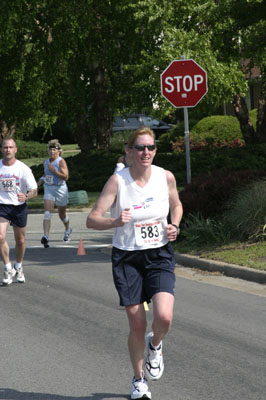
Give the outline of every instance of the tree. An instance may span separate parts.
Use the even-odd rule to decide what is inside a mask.
[[[184,55],[197,61],[208,73],[209,92],[197,108],[204,114],[232,98],[235,93],[245,94],[246,86],[236,53],[238,49],[233,41],[221,51],[219,47],[221,43],[216,37],[218,30],[225,27],[225,20],[221,25],[217,19],[217,5],[211,0],[204,1],[188,0],[184,2],[177,2],[173,0],[109,0],[100,2],[96,0],[63,0],[56,5],[48,0],[35,0],[27,1],[15,0],[11,2],[3,1],[0,19],[0,63],[1,67],[0,120],[9,125],[16,123],[17,127],[25,131],[31,131],[33,126],[43,126],[48,128],[62,115],[74,126],[77,141],[83,152],[94,146],[100,149],[108,147],[110,143],[111,127],[113,116],[121,113],[144,110],[149,111],[156,105],[160,115],[172,112],[170,105],[160,96],[160,74],[171,61]],[[228,36],[232,38],[232,30],[228,26]],[[229,9],[233,0],[226,0]],[[231,56],[226,58],[226,52]]]
[[[213,36],[213,49],[220,49],[220,59],[225,60],[234,60],[239,62],[239,68],[245,77],[249,76],[253,67],[259,67],[261,75],[261,91],[259,97],[257,123],[256,128],[252,125],[244,96],[245,92],[237,91],[233,97],[233,104],[236,115],[239,121],[244,140],[248,143],[261,143],[266,142],[266,104],[265,100],[266,96],[266,39],[265,35],[266,27],[266,10],[264,2],[260,0],[241,0],[237,2],[233,0],[219,0],[210,19],[211,29],[217,34]]]
[[[0,62],[4,66],[0,80],[3,90],[0,94],[0,110],[1,120],[5,120],[8,124],[15,122],[23,128],[41,125],[48,127],[61,115],[67,115],[76,129],[77,139],[83,150],[87,150],[95,140],[97,148],[108,147],[110,140],[110,130],[114,111],[120,107],[126,108],[132,99],[139,99],[137,104],[144,104],[149,97],[142,89],[140,97],[131,72],[127,65],[140,59],[145,39],[149,43],[153,42],[152,30],[145,29],[146,17],[141,18],[142,32],[137,28],[134,13],[135,4],[130,1],[114,1],[100,2],[93,0],[78,0],[70,2],[64,1],[55,6],[47,0],[39,1],[4,3],[3,15],[12,15],[10,19],[2,19],[1,31]],[[137,89],[132,97],[133,85]]]

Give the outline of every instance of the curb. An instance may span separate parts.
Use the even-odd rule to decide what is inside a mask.
[[[234,264],[230,264],[218,261],[210,260],[193,256],[183,254],[175,252],[175,259],[176,263],[183,267],[192,268],[196,268],[212,272],[219,272],[226,276],[232,277],[250,281],[262,284],[266,284],[266,272],[257,270],[247,267],[242,267]]]
[[[176,268],[181,267],[189,268],[191,269],[196,268],[204,271],[215,272],[219,272],[224,275],[229,277],[241,279],[262,284],[266,284],[266,272],[257,270],[251,268],[238,266],[238,265],[226,263],[218,261],[210,260],[205,259],[194,256],[190,256],[183,254],[175,252],[175,260],[177,264]],[[112,244],[111,246],[100,250],[106,254],[111,254]]]

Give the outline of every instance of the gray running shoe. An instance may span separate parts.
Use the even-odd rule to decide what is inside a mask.
[[[13,278],[16,274],[16,270],[13,268],[9,269],[4,269],[4,276],[2,281],[3,283],[3,285],[8,285],[12,283],[13,282]]]
[[[48,236],[46,235],[45,235],[41,238],[41,242],[44,246],[44,248],[48,248],[50,247],[49,242]]]
[[[71,227],[67,230],[65,230],[64,235],[63,241],[64,240],[66,242],[70,241],[71,239],[72,227]]]

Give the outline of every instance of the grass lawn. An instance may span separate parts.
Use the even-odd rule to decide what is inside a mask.
[[[189,255],[198,256],[202,258],[224,262],[246,267],[257,269],[262,271],[266,271],[266,242],[249,243],[247,242],[239,243],[241,242],[232,242],[227,245],[212,247],[201,247],[193,248],[190,244],[182,240],[178,241],[174,245],[175,250],[181,253]]]
[[[74,205],[69,205],[69,208],[74,208],[78,209],[86,207],[92,208],[100,194],[100,192],[88,192],[88,199],[89,199],[88,203],[84,204]],[[28,208],[31,209],[36,209],[36,210],[40,209],[40,211],[43,210],[43,195],[39,194],[36,198],[32,199],[28,202]]]
[[[77,144],[68,144],[62,146],[64,150],[63,154],[63,158],[66,158],[77,154],[80,150]],[[28,159],[21,159],[22,163],[23,162],[30,167],[34,165],[44,164],[43,163],[45,159],[46,158],[32,158]],[[48,157],[48,151],[47,153],[47,159]]]

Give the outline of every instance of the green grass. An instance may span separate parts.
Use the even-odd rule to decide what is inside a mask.
[[[62,146],[63,150],[64,150],[63,155],[64,158],[68,158],[68,157],[76,155],[80,150],[77,144],[67,144]],[[22,159],[23,162],[30,167],[31,167],[34,165],[38,165],[43,163],[45,159],[40,157],[38,158],[36,158]],[[47,159],[48,157],[48,151],[47,153]]]
[[[202,258],[219,261],[231,264],[234,264],[259,270],[266,271],[266,242],[258,242],[254,243],[242,242],[232,242],[228,245],[218,246],[212,246],[208,245],[202,246],[193,246],[188,242],[184,240],[177,241],[174,245],[174,249],[180,253],[189,255],[198,256]]]
[[[100,192],[88,192],[88,199],[89,199],[88,203],[84,204],[74,205],[69,205],[69,208],[79,209],[85,207],[92,208],[100,194]],[[43,210],[43,195],[41,194],[34,198],[32,199],[27,203],[30,210],[34,209],[35,210]]]

